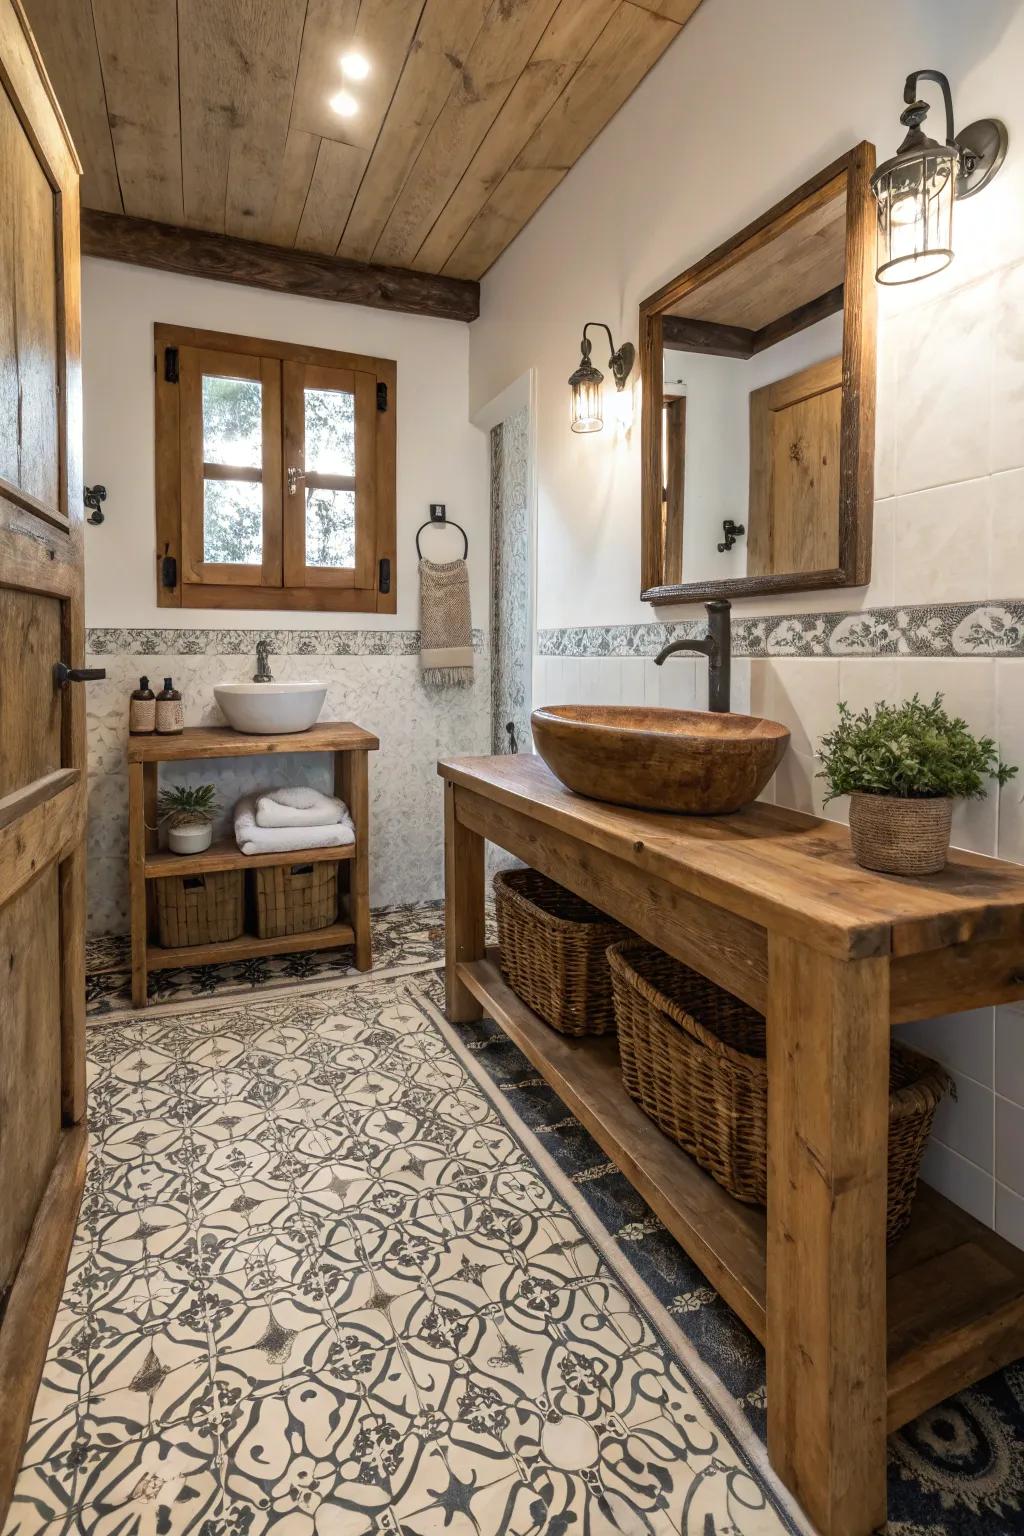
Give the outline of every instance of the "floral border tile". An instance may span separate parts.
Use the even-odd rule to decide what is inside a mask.
[[[312,655],[341,656],[362,655],[405,656],[418,654],[420,646],[420,630],[353,629],[309,630],[217,628],[88,628],[86,635],[86,650],[93,655],[133,654],[144,655],[244,655],[254,653],[258,639],[269,641],[271,655]],[[483,630],[476,629],[474,633],[474,648],[479,652],[483,647]]]
[[[733,654],[739,656],[882,656],[887,655],[1024,657],[1024,600],[992,600],[970,603],[879,608],[854,612],[810,612],[798,615],[737,617],[733,623]],[[702,620],[611,626],[586,626],[541,630],[538,634],[539,656],[653,657],[663,645],[675,639],[697,637],[706,631]]]

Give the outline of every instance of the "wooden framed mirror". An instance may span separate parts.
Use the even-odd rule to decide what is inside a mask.
[[[875,165],[874,147],[864,141],[640,304],[639,326],[642,391],[642,598],[654,604],[866,584],[870,574],[873,502],[875,361],[874,205],[869,182]]]

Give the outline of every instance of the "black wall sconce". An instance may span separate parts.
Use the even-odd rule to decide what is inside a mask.
[[[904,90],[905,109],[899,119],[908,131],[895,156],[879,165],[870,183],[877,203],[876,281],[887,285],[915,281],[944,269],[953,258],[952,235],[953,201],[975,195],[993,179],[1005,159],[1008,137],[1005,126],[999,119],[981,119],[955,134],[951,93],[947,77],[939,71],[924,69],[908,74]],[[942,145],[925,134],[921,126],[930,108],[917,95],[918,82],[926,79],[940,85],[946,117],[946,140]]]
[[[580,364],[567,380],[571,390],[571,430],[579,434],[600,431],[603,426],[601,391],[603,376],[590,359],[592,345],[587,336],[587,331],[592,325],[604,329],[608,337],[610,356],[608,365],[614,378],[617,392],[623,389],[634,364],[635,350],[632,344],[627,342],[616,350],[609,326],[601,322],[587,322],[583,328]]]
[[[106,500],[107,494],[106,487],[100,483],[90,487],[86,485],[83,489],[83,499],[85,506],[92,509],[90,514],[86,520],[89,524],[94,526],[102,524],[105,519],[101,504]]]

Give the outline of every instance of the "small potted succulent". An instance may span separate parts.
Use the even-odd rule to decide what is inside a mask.
[[[916,695],[898,706],[881,703],[856,715],[845,702],[839,702],[839,725],[821,739],[819,755],[828,790],[825,800],[850,795],[850,830],[854,858],[864,867],[892,874],[917,875],[936,873],[944,867],[948,854],[954,801],[984,797],[991,779],[1003,786],[1018,770],[1002,762],[992,738],[975,738],[962,719],[948,716],[940,693],[928,704]]]
[[[179,854],[194,854],[208,849],[212,841],[213,819],[218,809],[215,787],[212,783],[193,786],[178,786],[161,792],[158,803],[160,825],[166,827],[170,850]]]

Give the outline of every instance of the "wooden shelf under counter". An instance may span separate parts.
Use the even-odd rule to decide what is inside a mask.
[[[324,721],[303,732],[273,735],[250,735],[222,727],[191,727],[174,736],[132,736],[128,740],[129,812],[129,874],[132,956],[132,996],[134,1007],[146,1006],[149,970],[227,962],[270,955],[354,945],[356,969],[369,970],[372,960],[369,906],[369,835],[368,754],[379,746],[378,737],[350,722]],[[248,856],[242,853],[233,838],[221,838],[200,854],[178,855],[158,848],[156,827],[160,763],[285,754],[330,753],[334,760],[334,792],[348,804],[355,831],[355,843],[333,848],[302,849]],[[265,868],[324,861],[339,861],[348,872],[348,918],[316,931],[268,939],[249,933],[222,943],[169,948],[155,943],[151,882],[180,875]]]
[[[532,1012],[502,980],[496,948],[483,960],[458,964],[458,975],[487,1012],[544,1077],[760,1341],[766,1343],[766,1212],[734,1198],[659,1129],[624,1091],[615,1036],[569,1038],[558,1034]],[[984,1373],[994,1341],[1024,1336],[1024,1253],[925,1184],[920,1184],[909,1228],[887,1250],[888,1428],[891,1432],[948,1393]],[[962,1381],[949,1375],[951,1338],[962,1353]],[[1006,1349],[997,1345],[990,1364],[994,1370]]]

